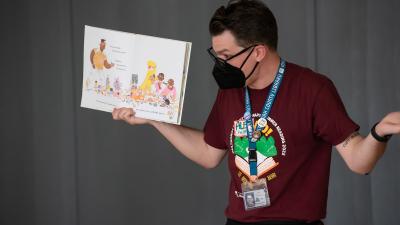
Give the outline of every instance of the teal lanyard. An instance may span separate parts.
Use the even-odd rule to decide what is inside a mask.
[[[250,99],[247,86],[245,89],[245,111],[244,118],[246,122],[247,131],[247,135],[249,142],[249,157],[250,171],[250,175],[257,175],[257,160],[256,147],[256,143],[261,136],[261,131],[267,124],[267,119],[269,115],[271,109],[280,86],[282,82],[286,66],[285,60],[281,59],[280,61],[279,68],[276,75],[269,93],[264,105],[260,118],[254,131],[253,129],[252,114]]]

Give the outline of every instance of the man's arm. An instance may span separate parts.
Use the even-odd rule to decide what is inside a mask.
[[[379,142],[370,134],[366,137],[361,136],[357,131],[351,135],[344,141],[338,145],[335,146],[342,157],[350,169],[355,172],[361,174],[366,174],[371,172],[377,162],[384,153],[386,148],[387,144],[383,142]],[[395,134],[400,134],[400,112],[394,112],[389,114],[377,125],[375,130],[378,135],[382,137],[386,135]]]
[[[219,149],[215,148],[207,144],[204,140],[204,134],[202,131],[187,127],[171,124],[148,120],[140,118],[135,117],[135,114],[133,110],[128,108],[122,108],[118,109],[114,109],[112,113],[113,119],[118,120],[122,120],[132,125],[143,124],[149,124],[155,127],[176,149],[188,158],[193,161],[205,168],[209,169],[214,168],[219,165],[222,160],[226,154],[227,150]]]
[[[114,63],[110,63],[106,60],[108,59],[104,60],[104,64],[105,68],[109,69],[114,66]]]

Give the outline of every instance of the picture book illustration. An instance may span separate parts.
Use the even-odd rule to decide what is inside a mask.
[[[180,125],[191,47],[191,43],[187,42],[111,30],[89,26],[85,26],[85,31],[83,65],[83,79],[81,107],[110,112],[115,108],[124,107],[134,108],[137,117],[172,123]]]

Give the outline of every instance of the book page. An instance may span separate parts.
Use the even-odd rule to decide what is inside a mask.
[[[132,83],[137,82],[137,76],[132,74],[133,68],[133,63],[134,43],[135,35],[123,32],[87,26],[85,26],[84,52],[83,69],[83,81],[81,107],[95,109],[110,112],[116,107],[125,104],[132,108],[130,94]]]
[[[134,57],[135,64],[134,73],[138,75],[138,81],[137,86],[133,86],[131,93],[133,103],[133,107],[136,112],[136,116],[144,118],[172,123],[180,123],[181,102],[184,99],[181,97],[182,87],[186,87],[181,83],[186,81],[183,77],[187,42],[173,40],[141,35],[136,35],[136,47]]]

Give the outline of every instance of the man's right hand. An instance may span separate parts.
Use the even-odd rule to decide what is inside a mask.
[[[129,124],[134,125],[145,124],[149,124],[150,122],[150,120],[145,119],[136,117],[135,114],[135,113],[132,108],[114,108],[112,114],[113,119],[116,120],[120,120],[124,121]]]

